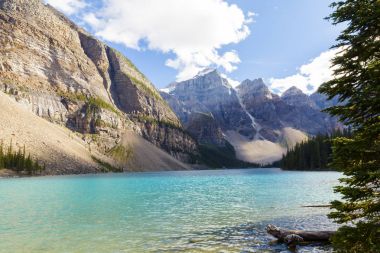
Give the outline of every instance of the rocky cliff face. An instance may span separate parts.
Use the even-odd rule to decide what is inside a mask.
[[[300,107],[304,106],[317,109],[317,107],[313,100],[307,95],[305,94],[299,89],[294,86],[287,90],[281,95],[281,99],[287,104],[293,106]]]
[[[205,145],[213,145],[219,147],[226,147],[226,141],[223,132],[215,119],[212,114],[207,114],[199,112],[191,113],[187,128],[189,133],[197,139],[198,143]]]
[[[226,79],[222,78],[216,70],[205,70],[193,78],[186,81],[177,83],[175,87],[170,94],[173,97],[167,101],[177,113],[185,125],[189,123],[189,115],[193,112],[200,112],[212,115],[220,128],[224,131],[233,130],[249,138],[253,138],[255,130],[252,125],[252,121],[251,120],[242,107],[237,93],[230,85]]]
[[[67,127],[76,132],[83,134],[92,134],[101,135],[103,140],[95,144],[104,152],[111,149],[115,144],[119,143],[123,131],[131,129],[156,145],[179,158],[186,160],[187,153],[196,151],[196,143],[192,138],[181,131],[181,124],[177,117],[147,78],[126,58],[118,52],[94,38],[51,7],[43,4],[40,0],[0,0],[0,89],[12,97],[26,108],[37,115],[57,124]]]
[[[244,104],[251,115],[256,119],[257,123],[263,127],[260,130],[263,137],[274,142],[277,138],[276,130],[279,130],[285,127],[289,127],[300,130],[308,134],[313,135],[330,132],[337,127],[337,122],[327,114],[322,112],[320,108],[315,103],[311,98],[295,87],[292,87],[283,93],[281,97],[275,94],[272,94],[261,79],[251,81],[247,80],[237,87]]]
[[[335,97],[330,100],[328,100],[327,96],[323,94],[316,92],[312,94],[311,93],[310,98],[314,103],[317,107],[318,109],[322,110],[336,105],[340,103],[338,97]]]
[[[227,80],[222,78],[216,70],[206,70],[189,80],[172,85],[162,93],[164,97],[193,136],[199,140],[204,140],[215,145],[221,143],[221,137],[224,141],[228,140],[234,146],[239,158],[252,162],[268,162],[279,158],[286,149],[305,139],[309,135],[330,132],[340,125],[335,120],[325,113],[321,112],[322,98],[315,94],[309,97],[300,90],[294,87],[286,91],[281,97],[272,93],[261,79],[245,80],[235,89],[230,86]],[[209,117],[203,116],[201,121],[199,117],[200,113]],[[218,133],[218,127],[222,133],[214,135],[211,133]]]

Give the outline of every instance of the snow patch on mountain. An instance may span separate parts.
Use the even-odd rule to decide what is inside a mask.
[[[264,139],[259,133],[262,128],[256,121],[254,117],[250,114],[246,108],[246,107],[243,102],[241,97],[237,91],[237,94],[238,100],[241,106],[244,111],[248,116],[252,122],[252,126],[256,131],[256,133],[254,137],[254,140]]]

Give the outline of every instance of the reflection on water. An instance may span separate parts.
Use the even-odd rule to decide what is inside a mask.
[[[337,197],[332,191],[332,187],[337,184],[340,174],[331,172],[286,172],[276,169],[253,169],[251,170],[233,170],[145,173],[110,175],[7,179],[0,179],[0,252],[53,252],[83,252],[87,253],[126,252],[136,253],[145,252],[288,252],[285,246],[271,243],[273,239],[264,231],[268,222],[289,229],[334,229],[335,225],[325,217],[329,210],[325,208],[305,208],[301,206],[325,204]],[[300,248],[298,252],[330,252],[329,247],[317,245]]]

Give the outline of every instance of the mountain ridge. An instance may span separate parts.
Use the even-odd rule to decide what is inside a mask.
[[[322,98],[317,95],[308,96],[294,86],[290,88],[280,96],[271,92],[261,77],[253,80],[246,79],[234,88],[216,70],[208,69],[188,80],[176,83],[171,89],[161,93],[174,110],[186,128],[193,125],[191,121],[191,113],[207,113],[214,117],[224,136],[224,140],[232,144],[237,152],[238,158],[248,162],[263,163],[271,162],[281,158],[282,154],[289,148],[315,134],[330,132],[341,126],[336,120],[325,113],[321,112]],[[234,115],[234,123],[225,121],[225,115]],[[319,99],[318,105],[313,98]],[[240,123],[240,128],[236,126],[236,122]],[[198,138],[197,134],[193,134],[194,138]],[[213,137],[208,135],[207,140]],[[222,84],[219,80],[224,80]]]

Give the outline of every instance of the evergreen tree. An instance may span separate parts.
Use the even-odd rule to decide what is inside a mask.
[[[0,145],[0,169],[6,168],[7,169],[14,170],[18,172],[24,172],[22,171],[28,172],[29,175],[33,175],[37,173],[41,174],[44,169],[45,171],[45,165],[41,166],[37,160],[33,161],[30,154],[26,158],[26,150],[25,145],[22,150],[21,148],[16,152],[13,151],[12,140],[7,150],[1,140]],[[8,151],[4,152],[4,149]]]
[[[284,169],[291,170],[324,170],[329,169],[328,163],[330,162],[329,157],[331,154],[331,136],[327,135],[318,135],[304,142],[296,144],[294,148],[290,149],[282,158],[279,163],[279,166]],[[339,136],[342,136],[342,132],[340,132]]]
[[[328,18],[334,25],[342,23],[347,25],[338,38],[338,43],[335,47],[341,49],[341,53],[333,60],[335,78],[321,86],[320,91],[332,98],[337,96],[342,104],[330,108],[326,110],[353,128],[353,133],[351,137],[337,137],[333,143],[333,159],[332,166],[336,169],[343,172],[345,177],[340,180],[342,184],[334,190],[342,195],[342,200],[333,202],[331,207],[335,210],[328,216],[343,225],[333,239],[333,244],[337,252],[360,252],[371,253],[380,252],[380,0],[346,0],[332,3],[334,11]]]

